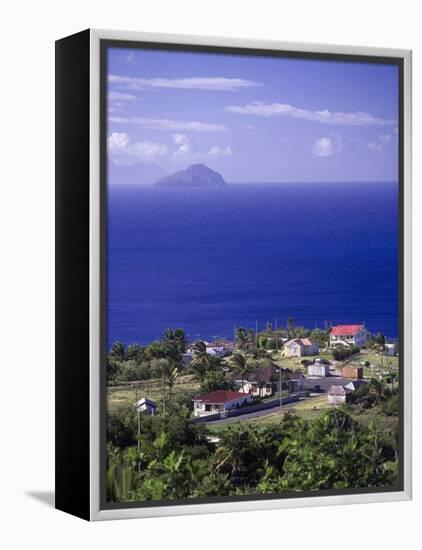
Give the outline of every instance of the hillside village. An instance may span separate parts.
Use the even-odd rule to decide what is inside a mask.
[[[399,411],[398,342],[387,341],[382,334],[371,334],[363,324],[338,325],[323,329],[308,330],[289,321],[284,329],[276,329],[268,323],[264,331],[236,328],[233,341],[217,337],[212,341],[188,342],[183,329],[167,330],[162,339],[146,346],[114,344],[107,357],[107,387],[108,499],[113,500],[142,500],[218,494],[243,494],[312,488],[329,488],[341,482],[348,486],[384,485],[396,480],[398,459],[398,417]],[[328,452],[326,466],[332,472],[328,478],[310,467],[308,482],[298,472],[300,460],[295,450],[299,442],[304,451],[322,456]],[[338,481],[340,464],[345,460],[344,450],[356,439],[362,440],[352,453],[350,467],[341,466],[343,478]],[[343,442],[330,447],[327,437]],[[369,468],[366,456],[376,451]],[[330,453],[329,448],[337,449],[335,458]],[[279,455],[277,449],[291,449]]]
[[[325,332],[319,329],[312,335],[301,336],[305,329],[270,331],[260,333],[239,329],[236,340],[217,339],[213,342],[200,341],[190,344],[183,339],[180,364],[171,358],[170,373],[162,350],[149,360],[151,376],[146,379],[154,380],[154,372],[163,368],[161,398],[154,401],[148,393],[140,396],[152,402],[155,414],[165,407],[165,401],[170,398],[172,386],[182,385],[185,378],[196,379],[199,383],[198,392],[192,394],[190,407],[194,421],[216,421],[235,416],[240,420],[256,411],[269,411],[276,407],[292,408],[292,404],[324,395],[329,406],[350,403],[354,392],[372,379],[397,378],[398,342],[386,342],[382,335],[371,336],[363,324],[333,326]],[[137,384],[138,380],[126,380],[123,386],[126,392],[130,384],[138,391],[140,386],[148,392],[148,383]],[[119,384],[111,386],[118,391]],[[109,355],[113,362],[113,349]],[[170,386],[166,397],[166,385]],[[201,383],[208,377],[207,384]],[[203,388],[211,390],[201,392]]]

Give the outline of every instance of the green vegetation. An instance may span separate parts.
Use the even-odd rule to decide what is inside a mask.
[[[334,360],[340,361],[357,354],[360,350],[357,346],[353,346],[347,347],[340,344],[340,345],[336,346],[332,351],[332,355]]]
[[[271,364],[294,371],[307,372],[304,358],[284,357],[282,350],[283,338],[308,337],[319,342],[321,347],[327,347],[328,331],[320,329],[309,330],[296,326],[293,319],[289,318],[285,327],[277,328],[269,323],[264,331],[257,334],[252,330],[237,328],[234,351],[229,357],[221,358],[209,354],[205,343],[199,340],[191,346],[192,359],[188,367],[183,361],[188,345],[183,329],[167,329],[161,339],[146,346],[114,344],[107,356],[107,493],[109,501],[132,501],[254,494],[274,492],[381,486],[393,484],[397,480],[399,403],[397,358],[383,355],[383,335],[376,335],[371,341],[371,349],[339,348],[331,351],[334,359],[344,363],[364,366],[364,374],[371,380],[352,393],[350,403],[339,407],[329,406],[326,393],[272,410],[263,416],[247,419],[237,418],[226,424],[208,425],[192,423],[192,399],[195,394],[222,389],[235,389],[234,380],[241,380],[253,370],[257,387],[265,385],[260,376],[261,370]],[[157,416],[138,416],[133,405],[141,397],[148,397],[158,404]],[[328,360],[332,356],[328,349],[318,356]],[[316,357],[306,357],[309,363]]]
[[[189,412],[182,408],[169,414],[142,419],[139,454],[135,445],[113,438],[108,445],[108,458],[107,491],[109,501],[130,501],[185,498],[204,496],[247,495],[263,493],[339,488],[372,487],[393,484],[396,480],[396,434],[377,430],[374,424],[364,425],[358,422],[343,409],[330,409],[314,420],[306,420],[288,412],[271,425],[256,425],[241,422],[218,430],[218,443],[210,443],[205,426],[193,425],[189,420]],[[120,418],[123,427],[129,433],[133,426],[133,418]],[[113,418],[109,415],[109,426]]]

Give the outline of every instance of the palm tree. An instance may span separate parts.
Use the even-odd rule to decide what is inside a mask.
[[[185,332],[183,329],[179,328],[173,330],[169,328],[164,332],[164,339],[168,342],[176,345],[177,348],[180,353],[184,353],[186,350],[187,344]]]
[[[207,352],[206,344],[202,341],[196,341],[192,347],[193,353],[193,357],[190,366],[191,369],[201,384],[204,380],[208,369],[209,363],[209,356]]]
[[[166,399],[164,385],[166,383],[168,387],[169,391],[168,399],[171,399],[172,390],[179,373],[177,367],[168,359],[160,358],[162,359],[153,359],[151,362],[151,366],[157,377],[161,377],[162,384],[163,402],[163,410],[165,413],[165,403]]]
[[[122,362],[126,359],[126,350],[124,346],[121,342],[118,341],[113,344],[109,353],[109,357],[118,361],[121,363]]]
[[[241,353],[234,353],[230,359],[230,365],[234,368],[235,372],[241,376],[242,386],[242,392],[244,387],[244,377],[250,370],[251,366],[248,357]]]
[[[241,327],[236,330],[236,338],[235,336],[236,343],[236,347],[238,350],[247,351],[256,350],[256,336],[254,330],[247,329]]]
[[[226,429],[221,435],[221,442],[215,453],[215,466],[217,471],[229,473],[232,483],[238,483],[244,481],[247,474],[250,469],[256,466],[256,439],[255,432],[248,427],[239,425],[239,427]]]

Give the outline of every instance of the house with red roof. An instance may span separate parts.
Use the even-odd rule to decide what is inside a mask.
[[[307,338],[296,338],[287,341],[284,345],[284,355],[287,357],[298,357],[316,355],[319,353],[319,347],[317,343],[313,342]]]
[[[232,409],[236,409],[251,403],[252,399],[252,395],[243,392],[224,390],[218,390],[197,396],[192,400],[194,405],[194,416],[199,417],[219,413],[223,415],[228,411]]]
[[[330,333],[330,345],[333,347],[340,344],[348,347],[351,346],[355,346],[362,347],[367,342],[369,334],[364,324],[354,324],[350,325],[337,325],[332,327]]]

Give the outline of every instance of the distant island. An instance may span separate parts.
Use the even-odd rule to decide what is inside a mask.
[[[228,186],[222,175],[203,164],[194,164],[185,169],[168,176],[163,177],[157,180],[155,184],[157,187],[176,188],[220,188]]]

